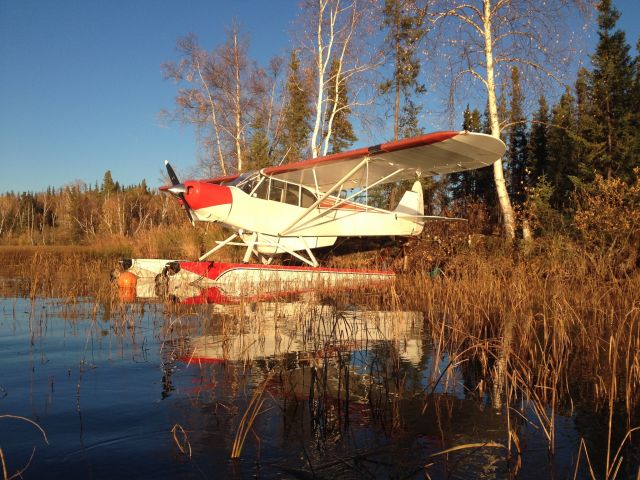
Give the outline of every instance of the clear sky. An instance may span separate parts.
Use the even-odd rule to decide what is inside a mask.
[[[197,34],[203,47],[211,48],[223,42],[226,28],[235,17],[242,29],[250,34],[250,55],[264,66],[272,55],[285,54],[297,12],[298,0],[66,0],[62,1],[0,0],[0,191],[38,191],[50,186],[59,187],[77,179],[90,183],[101,182],[105,170],[110,169],[114,178],[123,184],[137,183],[145,177],[150,186],[158,186],[164,159],[168,159],[179,169],[186,169],[196,161],[197,149],[192,129],[176,124],[162,126],[156,115],[163,108],[173,108],[176,89],[173,83],[162,78],[161,63],[176,58],[175,41],[190,32]],[[640,28],[640,0],[614,0],[623,15],[619,26],[625,30],[634,55]],[[364,143],[376,143],[373,139],[362,138]]]

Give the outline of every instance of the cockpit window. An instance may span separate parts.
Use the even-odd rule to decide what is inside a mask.
[[[256,187],[252,191],[251,196],[256,197],[262,199],[268,199],[269,182],[268,178],[262,177]]]
[[[271,179],[269,193],[269,200],[281,202],[283,198],[283,191],[286,186],[285,183],[277,180]]]
[[[286,203],[292,205],[307,208],[311,206],[316,200],[316,196],[311,191],[300,185],[288,183],[277,179],[257,175],[243,180],[240,178],[236,179],[236,186],[252,196],[253,197],[268,200]]]
[[[310,191],[302,187],[301,192],[301,202],[300,206],[306,208],[311,207],[316,200],[316,196]]]
[[[224,184],[230,186],[235,186],[243,191],[248,194],[251,193],[260,177],[257,172],[244,172],[237,178],[228,183]]]

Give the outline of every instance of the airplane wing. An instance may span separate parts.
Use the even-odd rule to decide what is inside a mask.
[[[202,180],[202,181],[207,183],[216,184],[221,184],[230,182],[240,177],[240,175],[238,174],[231,174],[229,175],[223,176]]]
[[[407,179],[415,179],[416,175],[431,176],[479,168],[491,165],[502,156],[506,148],[502,141],[489,135],[462,131],[447,131],[432,133],[418,137],[372,146],[281,166],[269,167],[262,170],[263,174],[282,180],[324,190],[332,187],[347,176],[343,189],[363,187],[377,183],[384,183]],[[366,157],[371,158],[363,168],[357,168]],[[348,174],[355,169],[353,176]]]
[[[206,183],[215,184],[225,184],[233,181],[239,178],[241,174],[231,174],[229,175],[212,178],[201,180],[199,180]],[[168,191],[173,185],[164,185],[159,188],[159,190],[164,191]]]

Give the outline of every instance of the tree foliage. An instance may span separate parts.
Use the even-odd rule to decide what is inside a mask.
[[[307,140],[311,130],[310,122],[311,116],[311,109],[310,104],[311,100],[309,90],[303,79],[300,67],[300,63],[297,52],[292,50],[290,57],[286,87],[286,102],[283,111],[283,137],[281,142],[284,150],[283,155],[286,155],[287,161],[295,161],[308,154],[308,144]]]
[[[423,83],[419,79],[421,68],[421,62],[418,56],[418,50],[426,33],[426,28],[424,24],[425,6],[421,5],[415,0],[385,0],[382,27],[386,32],[384,49],[386,55],[392,59],[393,65],[392,76],[380,84],[380,90],[383,95],[392,94],[394,101],[394,139],[413,136],[419,131],[418,122],[418,117],[422,107],[413,97],[425,93],[426,89]]]
[[[589,157],[589,166],[593,171],[611,178],[616,175],[629,179],[633,168],[637,163],[637,151],[634,152],[634,137],[638,134],[632,130],[639,112],[633,109],[633,94],[634,72],[633,63],[624,32],[615,28],[620,15],[610,0],[601,0],[598,6],[599,41],[595,52],[591,58],[593,69],[588,78],[588,99],[592,104],[591,112],[593,119],[588,136],[597,148]]]
[[[529,185],[529,177],[527,165],[527,147],[528,141],[527,120],[524,113],[524,97],[520,81],[520,73],[518,67],[514,65],[511,70],[511,94],[508,119],[509,123],[507,130],[508,145],[507,154],[507,167],[510,174],[509,188],[511,197],[516,203],[523,203],[526,197],[526,190]]]
[[[347,83],[340,76],[340,71],[338,61],[334,60],[331,65],[329,74],[328,91],[328,107],[325,114],[330,115],[330,112],[335,112],[332,122],[332,134],[329,142],[331,146],[329,153],[338,153],[350,147],[357,139],[350,121],[349,116],[351,112],[348,96]]]

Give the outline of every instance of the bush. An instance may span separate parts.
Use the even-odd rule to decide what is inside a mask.
[[[597,175],[592,185],[582,185],[577,193],[577,209],[574,220],[579,235],[587,252],[598,254],[612,266],[618,274],[623,273],[628,273],[637,266],[640,247],[640,183],[638,179],[640,168],[635,168],[633,183],[627,183],[618,178],[606,179]]]

